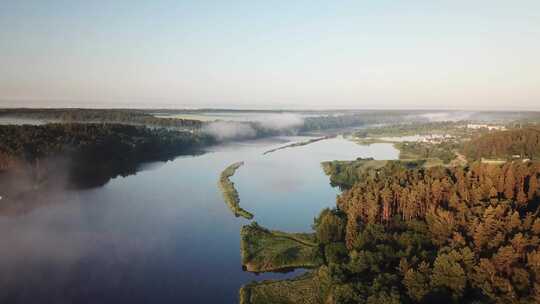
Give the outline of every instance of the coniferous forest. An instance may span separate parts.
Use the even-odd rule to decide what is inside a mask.
[[[325,239],[344,244],[348,252],[328,265],[330,279],[328,298],[333,303],[537,303],[540,299],[540,222],[538,218],[540,163],[516,161],[500,165],[474,163],[467,167],[442,167],[407,169],[395,163],[391,163],[372,174],[367,172],[348,190],[337,199],[338,212],[323,212],[321,216],[332,228],[316,225],[318,234],[326,234]],[[336,218],[330,222],[327,217]]]
[[[532,128],[480,133],[469,141],[465,141],[461,153],[466,154],[470,162],[463,166],[451,165],[425,166],[422,159],[411,161],[385,161],[369,159],[326,162],[322,165],[334,186],[338,186],[344,191],[338,196],[335,208],[322,210],[313,227],[324,261],[320,267],[309,275],[289,282],[292,288],[318,290],[307,303],[345,304],[362,303],[376,304],[401,303],[540,303],[540,222],[538,218],[540,199],[540,163],[533,159],[539,150],[537,130]],[[276,284],[272,294],[269,282],[245,286],[241,291],[243,303],[264,303],[278,299],[286,288]],[[502,163],[474,160],[495,157],[509,161]]]
[[[473,159],[488,158],[500,158],[504,159],[511,158],[523,158],[538,159],[540,156],[540,128],[536,127],[528,127],[524,128],[518,128],[505,131],[488,133],[477,137],[466,143],[464,147],[464,154]]]
[[[352,161],[325,161],[322,166],[332,185],[344,191],[337,197],[336,208],[323,210],[313,224],[315,238],[324,261],[317,269],[293,280],[248,284],[240,291],[242,303],[282,303],[310,303],[343,304],[364,303],[368,304],[411,303],[540,303],[540,222],[538,218],[540,199],[540,163],[536,160],[540,147],[536,126],[502,131],[472,130],[455,138],[449,147],[445,141],[438,143],[417,143],[439,150],[442,154],[462,158],[462,163],[443,161],[438,165],[428,164],[429,155],[421,153],[408,153],[417,156],[400,160],[376,160],[362,157]],[[298,300],[296,290],[311,290],[309,297]],[[284,256],[289,264],[295,261],[295,255]],[[403,154],[403,145],[414,145],[408,142],[396,145]]]
[[[169,130],[163,128],[153,129],[142,126],[138,126],[118,124],[89,124],[71,123],[69,124],[49,124],[36,126],[30,125],[9,125],[0,127],[0,178],[7,180],[12,184],[17,185],[16,180],[20,174],[32,176],[33,183],[45,184],[44,182],[52,180],[55,175],[62,174],[67,170],[73,187],[80,188],[100,186],[116,176],[134,174],[140,164],[146,162],[171,159],[178,155],[198,153],[203,147],[213,143],[214,139],[204,134]],[[17,186],[8,186],[6,191],[16,191]]]

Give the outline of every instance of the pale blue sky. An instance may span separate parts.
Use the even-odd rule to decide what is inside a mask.
[[[540,1],[313,1],[69,1],[35,1],[13,0],[0,2],[0,106],[119,106],[188,107],[299,108],[454,108],[479,109],[540,109]]]

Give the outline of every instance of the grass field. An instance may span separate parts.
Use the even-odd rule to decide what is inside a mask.
[[[243,286],[240,290],[240,304],[320,304],[324,303],[324,288],[317,270],[293,279],[276,281],[266,281],[251,283]]]
[[[313,268],[321,265],[323,261],[319,246],[316,242],[314,234],[302,233],[287,233],[279,231],[271,231],[261,227],[255,222],[241,228],[241,251],[242,263],[246,270],[252,272],[257,272],[278,271],[293,268]]]

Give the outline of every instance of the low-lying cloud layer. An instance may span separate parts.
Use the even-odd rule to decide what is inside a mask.
[[[220,141],[239,138],[252,138],[256,136],[256,132],[254,128],[246,123],[237,122],[229,121],[218,121],[207,124],[203,128],[203,132],[204,132],[214,137]]]
[[[473,114],[472,112],[463,112],[459,111],[461,112],[442,112],[426,113],[419,116],[427,119],[431,122],[453,121],[457,121],[466,120],[470,118]]]
[[[246,122],[230,121],[216,121],[208,124],[203,127],[203,132],[213,136],[220,141],[234,139],[245,139],[257,137],[257,132],[251,124]],[[251,122],[257,123],[261,128],[276,131],[282,131],[302,126],[304,121],[300,115],[289,113],[285,113],[281,114],[271,114],[262,117],[258,117]]]
[[[305,120],[299,115],[291,113],[284,113],[282,114],[275,114],[264,117],[258,121],[264,128],[275,130],[282,130],[302,126]]]

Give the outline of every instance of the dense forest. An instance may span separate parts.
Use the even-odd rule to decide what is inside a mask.
[[[393,123],[385,126],[373,127],[357,131],[353,135],[358,138],[375,137],[395,137],[421,135],[431,135],[435,134],[440,135],[450,135],[463,137],[473,134],[472,130],[467,128],[467,121],[459,121],[455,122],[451,121],[444,121],[440,122],[425,122]]]
[[[99,185],[116,175],[133,173],[140,162],[166,159],[183,154],[194,153],[214,141],[211,137],[200,134],[188,132],[173,131],[165,129],[152,129],[140,126],[135,126],[116,124],[75,124],[50,124],[38,126],[25,125],[19,126],[0,126],[0,170],[7,171],[14,169],[30,170],[39,175],[51,168],[45,168],[46,160],[54,158],[61,158],[69,160],[69,169],[74,180],[91,181],[89,186]],[[92,177],[97,179],[92,181]]]
[[[377,174],[377,170],[383,167],[391,164],[400,166],[411,169],[420,167],[424,165],[426,161],[421,159],[415,160],[375,160],[372,158],[357,158],[356,160],[350,161],[332,161],[324,162],[321,164],[325,173],[330,177],[330,184],[334,187],[338,187],[343,190],[349,189],[357,182],[367,174]]]
[[[438,143],[416,142],[406,142],[396,143],[395,146],[400,152],[399,159],[427,159],[434,158],[439,159],[445,164],[449,164],[452,160],[456,158],[455,150],[456,152],[461,148],[461,144],[457,141],[449,140],[445,140]]]
[[[337,208],[323,210],[313,225],[323,261],[320,267],[299,278],[286,281],[267,281],[245,285],[241,291],[243,303],[265,303],[270,302],[344,304],[362,303],[371,304],[426,303],[540,303],[540,297],[540,161],[520,159],[497,164],[475,161],[460,165],[436,166],[426,165],[429,157],[441,158],[462,148],[457,141],[448,146],[437,144],[441,151],[424,151],[421,143],[415,144],[408,153],[418,159],[393,161],[366,159],[324,162],[322,166],[333,186],[339,186],[344,192],[337,198]],[[498,132],[483,131],[463,148],[473,160],[487,155],[511,159],[514,153],[523,158],[534,158],[538,150],[537,130],[528,128]],[[297,290],[310,290],[309,294],[293,291]]]
[[[492,158],[508,159],[514,157],[536,159],[540,157],[540,127],[527,127],[498,132],[493,132],[476,137],[464,145],[464,153],[469,159]]]
[[[155,113],[165,114],[184,113],[202,113],[206,111],[159,110],[117,109],[23,109],[0,109],[0,117],[32,119],[46,122],[69,123],[114,123],[136,125],[184,130],[200,130],[214,122],[170,117],[157,117]],[[389,111],[363,111],[356,113],[348,114],[329,112],[314,112],[314,116],[306,117],[301,125],[288,128],[271,128],[260,122],[254,121],[231,122],[236,128],[252,130],[246,138],[233,138],[237,139],[247,139],[281,135],[290,135],[302,132],[321,131],[329,129],[335,129],[360,126],[380,120],[393,121],[399,120],[409,112]],[[253,111],[235,111],[230,112],[242,112],[248,115]],[[275,111],[263,111],[270,113],[280,113]]]
[[[417,112],[413,111],[409,112],[405,111],[362,111],[350,114],[340,114],[324,115],[313,117],[308,117],[304,119],[304,125],[298,130],[302,132],[335,129],[340,129],[364,126],[370,124],[379,124],[411,121],[415,121],[417,122],[427,120],[420,115],[422,112]]]
[[[210,110],[157,110],[129,109],[22,109],[0,109],[0,117],[33,119],[51,122],[118,123],[193,130],[201,128],[210,123],[191,119],[183,119],[171,117],[158,117],[154,114],[177,114],[188,113],[193,114],[217,111],[221,112],[244,113],[248,114],[253,113],[307,113],[313,116],[304,117],[302,125],[284,129],[274,129],[266,127],[258,121],[234,122],[251,128],[255,131],[254,137],[261,137],[285,134],[295,134],[299,132],[321,131],[331,129],[337,129],[362,126],[373,123],[385,123],[409,120],[414,116],[416,120],[423,120],[420,116],[425,111],[349,111],[348,115],[341,111],[319,111],[293,112],[273,111]]]
[[[467,167],[407,168],[396,162],[391,162],[378,169],[365,172],[352,187],[339,197],[336,211],[324,210],[314,226],[320,243],[324,246],[328,262],[327,303],[539,303],[540,296],[540,222],[538,218],[540,162],[509,162],[502,166],[474,163]]]
[[[122,109],[4,109],[0,110],[0,117],[16,117],[57,122],[68,122],[111,123],[132,124],[159,127],[189,129],[196,129],[202,127],[202,122],[198,120],[167,118],[159,118],[144,110]]]
[[[77,152],[90,155],[92,151],[98,152],[94,156],[105,157],[130,157],[137,154],[141,157],[165,154],[173,154],[195,148],[210,142],[211,138],[188,132],[180,132],[163,129],[152,129],[144,127],[116,124],[49,124],[38,126],[25,125],[19,126],[9,125],[0,127],[0,153],[11,156],[19,156],[30,162],[40,158],[59,153],[72,152]]]

